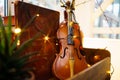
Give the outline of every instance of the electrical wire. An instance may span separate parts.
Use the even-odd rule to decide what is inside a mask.
[[[112,72],[111,71],[110,76],[112,76],[114,72],[114,68],[112,64],[113,63],[109,63],[111,64]]]
[[[88,0],[84,1],[74,6],[78,6],[82,4],[88,3],[89,2],[93,0]]]
[[[105,15],[103,10],[101,6],[98,1],[99,0],[96,0],[97,3],[100,8],[101,12],[102,10],[103,15],[105,18],[108,24],[110,25],[108,21],[107,16]],[[110,77],[113,75],[114,71],[114,65],[113,67],[112,63],[109,64],[111,64],[112,72],[110,73]],[[114,34],[114,31],[109,27],[109,28]]]
[[[102,10],[103,16],[104,16],[106,21],[108,24],[109,25],[110,25],[108,21],[108,19],[106,15],[104,14],[104,10],[103,9],[99,3],[98,0],[96,0],[97,4],[100,8],[101,12]],[[111,31],[114,35],[114,32],[108,25],[108,27]]]
[[[101,12],[102,10],[103,15],[105,18],[108,24],[109,24],[107,17],[104,13],[104,12],[101,6],[98,2],[98,0],[96,0],[97,3],[100,8]],[[112,64],[112,63],[110,63],[112,70],[110,73],[110,78],[113,74],[114,72],[114,68]],[[76,6],[80,6],[78,5],[84,4],[92,0],[88,0],[86,1],[85,1],[79,4],[75,5]],[[72,12],[75,23],[76,21],[77,23],[76,18],[76,17],[73,11]],[[109,30],[110,28],[113,33],[114,33],[112,29],[110,27]],[[60,1],[63,3],[61,0]],[[105,49],[106,49],[106,48],[105,47]]]

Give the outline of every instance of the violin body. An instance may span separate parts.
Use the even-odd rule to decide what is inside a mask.
[[[80,53],[81,41],[81,37],[79,27],[77,23],[73,23],[73,35],[74,33],[73,39],[74,43],[73,45],[69,45],[67,41],[68,34],[68,30],[67,23],[65,20],[63,23],[61,23],[59,28],[57,32],[57,36],[59,40],[59,42],[61,46],[59,54],[56,55],[56,58],[53,64],[53,72],[57,78],[61,79],[59,80],[64,80],[70,77],[71,77],[71,66],[70,59],[73,64],[72,65],[73,70],[72,68],[72,74],[76,74],[85,69],[88,67],[87,64],[87,63],[84,56]],[[72,59],[71,57],[72,55]]]
[[[57,78],[61,79],[59,80],[64,80],[70,77],[73,77],[74,74],[76,74],[85,69],[88,67],[87,64],[87,63],[84,56],[83,56],[81,52],[82,42],[82,38],[80,32],[79,26],[76,22],[75,16],[73,10],[75,9],[74,6],[75,0],[72,0],[72,4],[70,1],[67,1],[63,7],[65,7],[66,11],[65,9],[64,15],[65,21],[64,21],[61,23],[59,28],[57,32],[57,37],[59,40],[59,42],[61,46],[59,54],[57,54],[55,61],[53,63],[53,72]]]

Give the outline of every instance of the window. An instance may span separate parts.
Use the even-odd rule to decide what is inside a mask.
[[[4,14],[4,0],[0,0],[0,15],[3,16]]]
[[[0,15],[3,16],[7,16],[8,14],[8,0],[0,0]]]
[[[29,3],[43,7],[49,8],[50,9],[57,10],[58,6],[57,8],[59,1],[60,0],[28,0],[28,4]]]
[[[101,31],[98,31],[98,34],[97,31],[96,32],[94,35],[94,37],[105,38],[109,38],[120,39],[120,0],[114,0],[114,1],[111,5],[110,4],[104,12],[103,10],[103,14],[95,21],[95,28],[99,28],[95,30],[98,30],[99,29],[100,30],[101,28]],[[103,0],[100,0],[98,1],[96,0],[96,6],[98,7],[99,6],[100,8],[99,3],[100,5]],[[102,11],[102,6],[101,9]]]

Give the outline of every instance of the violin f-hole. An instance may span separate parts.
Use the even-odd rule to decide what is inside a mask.
[[[64,52],[63,56],[60,56],[60,58],[64,58],[66,54],[66,50],[69,48],[67,46],[64,50]]]

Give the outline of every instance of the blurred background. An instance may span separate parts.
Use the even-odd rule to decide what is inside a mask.
[[[100,48],[109,50],[111,54],[111,63],[113,67],[111,70],[112,72],[114,67],[114,72],[111,78],[111,80],[119,80],[120,78],[120,63],[119,65],[120,57],[120,21],[120,0],[75,0],[75,11],[76,19],[79,24],[84,36],[83,41],[83,46],[89,48]],[[58,11],[60,12],[60,22],[63,21],[63,14],[64,8],[62,8],[60,4],[60,0],[19,0],[25,2],[39,6]],[[0,0],[0,15],[4,17],[4,16],[8,16],[9,13],[9,9],[11,9],[12,13],[11,13],[14,17],[14,2],[18,0]],[[66,1],[68,0],[64,0],[62,1]],[[71,1],[73,0],[69,0]]]

